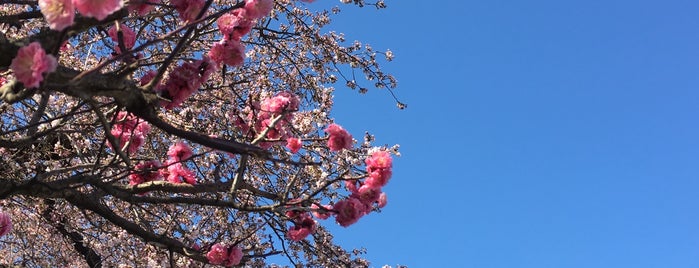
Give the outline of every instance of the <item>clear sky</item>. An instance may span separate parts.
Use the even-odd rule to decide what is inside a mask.
[[[374,267],[401,264],[413,267],[572,267],[699,268],[699,13],[698,0],[515,1],[436,1],[386,0],[389,9],[356,8],[331,0],[320,0],[308,5],[345,7],[329,28],[346,34],[348,40],[363,40],[379,50],[390,48],[397,58],[383,67],[399,79],[398,97],[410,106],[404,111],[398,110],[387,91],[371,90],[365,96],[339,86],[336,95],[335,119],[359,138],[366,129],[377,135],[379,144],[400,144],[403,156],[394,160],[394,176],[386,188],[390,202],[381,214],[368,215],[349,228],[333,227],[337,240],[346,247],[366,247]]]

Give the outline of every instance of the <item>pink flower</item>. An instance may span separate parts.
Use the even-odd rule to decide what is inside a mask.
[[[328,146],[331,151],[339,151],[343,149],[351,149],[352,145],[352,136],[344,129],[340,126],[336,124],[331,124],[326,128],[325,132],[329,133]]]
[[[10,67],[13,71],[16,77],[25,87],[30,88],[38,87],[43,79],[43,74],[53,72],[57,67],[57,62],[54,56],[50,55],[47,55],[41,46],[38,42],[33,42],[19,49],[17,55],[12,61]]]
[[[144,143],[144,133],[137,131],[125,131],[117,128],[113,128],[110,132],[115,138],[118,143],[119,149],[124,150],[130,154],[136,153]],[[114,149],[113,145],[108,141],[108,146],[113,149]]]
[[[0,237],[1,237],[9,233],[12,229],[12,224],[10,215],[6,213],[2,212],[0,212]]]
[[[243,255],[242,249],[241,248],[237,246],[233,246],[228,249],[229,254],[224,264],[226,266],[231,266],[238,265],[242,259]]]
[[[387,196],[385,192],[382,192],[378,200],[378,207],[381,208],[385,207],[387,204]]]
[[[243,36],[250,32],[254,23],[247,15],[245,9],[236,9],[231,12],[223,15],[217,20],[218,28],[225,37],[224,39],[231,39],[240,41]]]
[[[274,6],[274,0],[246,0],[245,9],[247,13],[251,18],[256,19],[264,17],[268,15],[272,10]]]
[[[129,181],[130,185],[136,185],[147,182],[152,181],[156,181],[161,179],[161,175],[159,171],[161,165],[159,161],[155,160],[150,160],[152,161],[148,161],[141,163],[137,164],[133,173],[129,175]]]
[[[38,2],[41,12],[49,24],[49,27],[54,30],[60,31],[72,25],[74,20],[75,12],[72,0],[39,0]]]
[[[313,211],[312,213],[314,217],[325,220],[335,213],[332,212],[333,207],[330,205],[323,205],[322,208],[315,204],[312,204],[311,208]]]
[[[142,16],[153,10],[155,6],[154,4],[159,4],[161,0],[130,0],[129,3],[128,8],[130,12],[136,11],[138,15]]]
[[[196,176],[194,172],[188,169],[180,163],[174,163],[169,166],[167,170],[168,174],[167,175],[167,181],[174,183],[187,183],[192,185],[196,185]]]
[[[369,175],[365,183],[374,187],[383,187],[388,181],[392,175],[392,159],[390,155],[387,151],[376,151],[365,160],[365,162],[367,165],[367,171]]]
[[[381,194],[382,193],[380,188],[378,187],[373,186],[373,185],[372,185],[367,184],[363,185],[359,188],[355,197],[364,203],[364,204],[369,206],[378,200]]]
[[[288,138],[286,147],[293,153],[297,153],[301,148],[302,146],[302,142],[297,138]]]
[[[130,28],[124,25],[119,25],[122,33],[124,46],[127,50],[131,49],[134,45],[136,40],[136,35],[134,31]],[[118,32],[116,27],[111,27],[108,31],[109,36],[115,44],[115,49],[117,53],[121,53],[121,50],[119,46]]]
[[[201,87],[200,86],[207,81],[210,75],[217,70],[217,66],[211,61],[211,59],[205,56],[203,59],[193,62],[187,62],[175,68],[169,75],[167,82],[163,86],[158,86],[157,90],[161,92],[164,98],[171,100],[170,102],[165,101],[160,104],[167,109],[172,109],[179,106],[190,96]]]
[[[190,147],[185,143],[181,141],[180,141],[170,147],[167,153],[167,154],[170,158],[171,159],[175,161],[184,161],[191,157],[193,153]]]
[[[188,22],[194,21],[199,13],[200,13],[204,6],[205,2],[204,0],[172,0],[171,3],[175,8],[179,14],[179,16],[183,21]]]
[[[351,197],[340,201],[334,205],[333,209],[337,213],[335,217],[337,223],[344,227],[348,227],[348,226],[357,222],[366,212],[366,207],[360,200]]]
[[[73,3],[81,14],[87,17],[93,17],[100,21],[104,19],[111,14],[117,11],[123,7],[123,3],[122,0],[73,0]]]
[[[206,255],[206,256],[208,260],[211,264],[219,265],[221,264],[228,259],[227,248],[220,244],[214,244],[211,248],[211,249]]]
[[[297,96],[293,93],[286,91],[277,93],[274,97],[263,100],[260,106],[263,111],[268,112],[275,114],[280,114],[285,111],[297,111],[300,102]]]
[[[292,227],[290,227],[286,234],[289,239],[293,241],[298,241],[302,240],[310,234],[315,232],[316,226],[317,223],[310,217],[306,217]]]
[[[215,43],[211,48],[208,54],[211,59],[218,64],[223,63],[230,66],[239,66],[243,64],[245,55],[245,48],[241,42],[233,39],[229,40],[224,39],[219,42]]]

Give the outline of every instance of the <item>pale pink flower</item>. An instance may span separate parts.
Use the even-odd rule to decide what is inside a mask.
[[[234,266],[239,264],[242,259],[243,255],[242,249],[238,246],[234,246],[228,249],[229,254],[226,261],[224,263],[225,266]]]
[[[247,12],[247,15],[254,19],[262,18],[268,15],[272,10],[274,6],[274,0],[246,0],[245,8]]]
[[[348,226],[357,222],[362,216],[366,214],[366,207],[360,200],[351,197],[340,201],[334,205],[333,210],[335,210],[336,214],[335,218],[337,223],[344,227],[348,227]]]
[[[75,13],[75,9],[72,0],[39,0],[38,2],[41,13],[43,14],[51,29],[55,30],[60,31],[72,25],[74,20]]]
[[[230,66],[239,66],[243,64],[245,55],[245,47],[240,41],[232,39],[230,40],[224,39],[219,42],[215,43],[211,48],[208,54],[211,59],[218,64],[223,63]]]
[[[210,251],[206,254],[207,260],[212,264],[219,265],[221,264],[228,259],[227,249],[226,247],[222,245],[217,243],[212,246]]]
[[[16,78],[28,88],[33,88],[38,87],[43,79],[43,74],[53,72],[57,67],[57,62],[54,56],[47,54],[38,42],[33,42],[19,49],[16,56],[12,61],[10,67],[13,71]]]
[[[129,175],[129,181],[130,185],[135,185],[151,181],[157,181],[162,179],[159,170],[161,166],[160,162],[156,160],[150,160],[152,161],[147,161],[136,165],[133,173]]]
[[[352,145],[352,136],[344,129],[340,126],[336,124],[330,124],[324,131],[329,134],[329,138],[327,144],[331,151],[339,151],[343,149],[351,149]]]
[[[286,146],[292,153],[296,153],[301,149],[302,145],[302,142],[297,138],[289,138],[288,137]]]
[[[236,9],[231,12],[223,15],[217,20],[217,24],[219,29],[226,39],[231,39],[240,41],[243,36],[249,33],[252,28],[254,24],[254,20],[251,20],[247,15],[245,9]]]
[[[167,177],[167,181],[174,183],[187,183],[195,186],[196,182],[195,173],[184,166],[180,163],[175,163],[168,166],[167,170],[168,174]]]
[[[290,227],[286,234],[289,239],[293,241],[298,241],[302,240],[310,234],[316,231],[316,223],[312,218],[308,217],[307,218],[303,218],[300,222],[296,223],[293,227]]]
[[[124,46],[127,50],[131,49],[134,45],[136,40],[136,35],[134,31],[130,28],[122,24],[120,27],[122,33]],[[117,28],[113,26],[108,30],[108,34],[113,42],[115,43],[115,49],[117,53],[122,53],[119,44],[118,33]]]
[[[333,211],[332,213],[333,206],[329,205],[322,205],[322,208],[315,204],[312,204],[311,208],[313,212],[312,211],[313,216],[319,219],[323,219],[324,220],[328,218],[335,213]]]
[[[1,237],[9,233],[12,229],[12,223],[10,215],[6,213],[2,212],[0,212],[0,237]]]
[[[191,157],[193,153],[190,147],[185,143],[181,141],[179,141],[170,147],[167,153],[167,154],[170,158],[171,159],[175,161],[184,161]]]
[[[358,191],[357,185],[357,181],[355,180],[348,180],[344,181],[344,182],[346,189],[352,193],[357,193]]]
[[[378,200],[378,207],[381,208],[385,207],[387,204],[387,196],[385,192],[382,192]]]
[[[171,3],[175,8],[179,14],[179,16],[183,21],[188,22],[194,21],[203,8],[205,4],[205,0],[172,0]]]
[[[129,3],[128,8],[130,12],[136,11],[138,15],[142,16],[153,10],[155,6],[155,4],[158,4],[162,1],[158,0],[130,0]]]
[[[93,17],[100,21],[104,19],[111,14],[119,10],[124,6],[122,0],[73,0],[73,3],[79,12],[84,16],[89,17]]]

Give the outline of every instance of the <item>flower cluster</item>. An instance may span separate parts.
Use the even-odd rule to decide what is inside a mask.
[[[274,0],[246,0],[244,8],[240,9],[236,9],[228,13],[221,16],[216,22],[220,31],[224,38],[213,45],[208,55],[212,60],[218,64],[225,64],[231,66],[238,66],[242,65],[244,61],[245,47],[241,42],[241,38],[250,32],[257,19],[265,17],[272,11],[274,4]]]
[[[171,3],[179,14],[180,19],[186,22],[194,21],[204,7],[205,1],[203,0],[171,0]]]
[[[56,58],[52,55],[47,55],[44,50],[38,42],[33,42],[19,49],[16,56],[12,61],[10,67],[14,73],[15,77],[28,88],[33,88],[38,87],[43,80],[43,74],[53,72],[57,67],[57,63]]]
[[[179,106],[190,96],[201,87],[200,86],[207,81],[210,75],[217,70],[217,66],[207,57],[203,57],[203,59],[192,62],[186,62],[176,67],[169,75],[168,79],[164,84],[157,86],[155,90],[161,93],[162,97],[170,101],[163,101],[160,105],[167,109],[172,109]],[[152,79],[152,75],[148,75],[141,79],[142,84],[146,83]]]
[[[161,164],[158,160],[151,160],[135,165],[135,171],[129,175],[129,185],[136,185],[147,182],[153,181],[157,181],[162,179],[162,175],[159,171]]]
[[[124,25],[120,25],[120,30],[122,33],[122,38],[125,49],[130,49],[134,46],[136,39],[136,35],[134,31],[130,28]],[[115,43],[115,49],[117,54],[121,54],[121,50],[119,45],[118,32],[116,27],[112,27],[108,30],[108,34],[113,42]]]
[[[288,210],[285,214],[294,224],[294,226],[290,227],[286,233],[287,238],[293,241],[299,241],[304,239],[310,234],[315,232],[317,226],[317,222],[312,218],[310,213],[298,210]]]
[[[238,265],[242,259],[243,255],[242,249],[237,246],[230,246],[228,247],[217,243],[212,246],[210,250],[206,255],[208,261],[212,264],[218,265],[231,266]]]
[[[238,115],[234,115],[236,126],[245,134],[254,138],[263,133],[266,133],[265,137],[266,141],[260,143],[259,145],[264,148],[269,148],[275,141],[286,140],[292,138],[289,128],[294,117],[294,113],[299,109],[300,100],[296,95],[290,92],[285,91],[278,93],[270,98],[266,98],[259,103],[255,102],[246,112],[244,118]],[[291,141],[291,151],[300,149],[301,145],[300,140],[296,141]]]
[[[9,214],[0,211],[0,237],[1,237],[9,233],[12,229],[12,222]]]
[[[136,116],[127,112],[122,111],[117,114],[116,118],[116,122],[113,126],[110,132],[117,140],[119,149],[126,151],[131,154],[135,153],[144,143],[146,135],[150,132],[151,128],[147,122]],[[110,141],[108,144],[110,148],[114,149],[114,148]]]
[[[345,185],[351,194],[348,198],[339,201],[332,206],[328,205],[320,206],[312,205],[311,208],[315,217],[321,219],[326,219],[333,215],[337,223],[345,228],[355,223],[363,216],[371,212],[375,203],[378,208],[383,208],[387,203],[387,198],[385,193],[381,189],[388,181],[392,173],[392,159],[390,155],[387,151],[380,150],[373,152],[366,160],[368,177],[364,182],[352,180],[345,181]]]
[[[187,183],[192,185],[196,184],[196,174],[185,166],[182,162],[190,158],[193,154],[191,148],[183,142],[177,142],[169,148],[167,153],[168,157],[168,161],[166,163],[167,169],[162,171],[162,175],[171,183]]]
[[[327,144],[331,151],[339,151],[343,149],[352,149],[352,136],[345,129],[340,126],[336,124],[330,124],[324,131],[329,134],[329,136]]]

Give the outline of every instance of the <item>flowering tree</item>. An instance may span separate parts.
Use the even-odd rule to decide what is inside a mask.
[[[361,250],[347,251],[336,245],[324,226],[337,223],[345,228],[387,204],[382,188],[390,180],[396,147],[375,147],[368,132],[359,142],[329,116],[333,103],[333,84],[340,83],[364,93],[363,82],[391,90],[396,80],[380,70],[377,60],[393,56],[356,42],[345,46],[343,35],[324,30],[336,8],[330,11],[309,12],[310,1],[276,0],[225,1],[221,0],[4,0],[0,10],[0,174],[0,264],[28,266],[121,266],[128,267],[224,265],[266,266],[269,256],[277,256],[294,265],[328,267],[369,265],[360,255]],[[342,1],[346,4],[384,8],[383,2]]]

